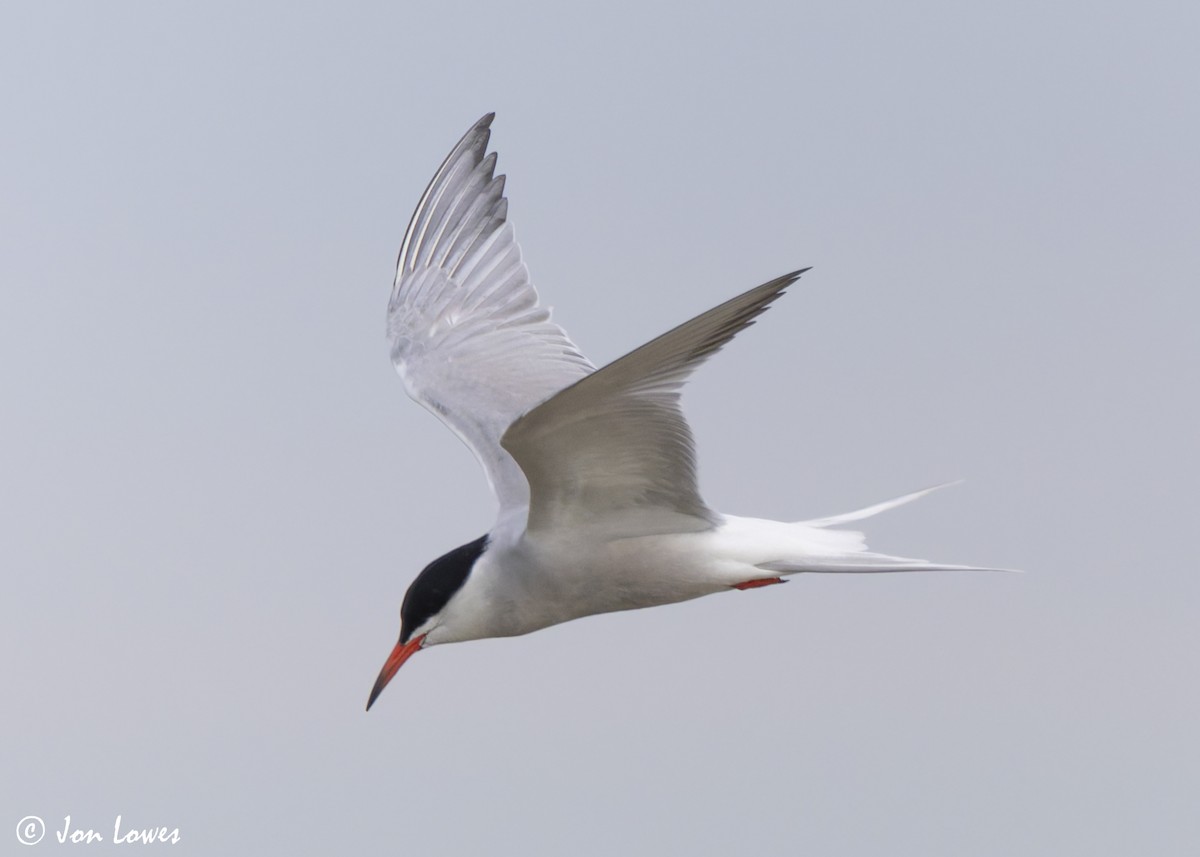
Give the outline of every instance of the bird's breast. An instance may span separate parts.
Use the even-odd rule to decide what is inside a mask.
[[[711,555],[704,551],[699,534],[654,535],[631,538],[589,538],[578,533],[574,538],[548,539],[523,539],[510,547],[488,552],[491,560],[481,570],[487,579],[496,628],[506,635],[519,634],[589,615],[663,605],[706,595],[726,588],[722,576],[713,572]]]

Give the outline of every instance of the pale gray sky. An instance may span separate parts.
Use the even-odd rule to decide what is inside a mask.
[[[1192,3],[609,3],[598,4],[8,3],[0,23],[0,253],[4,598],[0,634],[5,694],[0,846],[27,814],[60,831],[64,816],[111,839],[111,825],[180,827],[179,853],[984,855],[1185,854],[1200,840],[1198,568],[1191,547],[1200,478],[1200,296],[1200,13]],[[387,359],[383,317],[398,240],[422,188],[457,137],[488,109],[522,247],[543,297],[587,354],[602,363],[721,300],[799,265],[815,269],[763,319],[702,371],[684,400],[699,439],[702,488],[722,511],[787,519],[835,513],[957,477],[967,484],[865,524],[873,546],[887,552],[1027,569],[1028,575],[833,576],[561,626],[528,637],[437,648],[410,661],[369,715],[362,705],[396,634],[402,592],[427,561],[489,528],[493,505],[476,463],[449,432],[408,400]]]

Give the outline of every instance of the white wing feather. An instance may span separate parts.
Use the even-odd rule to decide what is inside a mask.
[[[485,156],[493,114],[486,115],[461,139],[440,167],[420,201],[404,236],[387,317],[392,360],[411,397],[435,414],[463,440],[481,462],[503,513],[528,506],[529,491],[526,479],[498,439],[518,416],[595,369],[539,303],[508,219],[503,176],[494,176],[496,153]]]

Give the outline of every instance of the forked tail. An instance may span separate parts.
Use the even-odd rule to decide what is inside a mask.
[[[783,574],[800,573],[874,573],[920,571],[1012,571],[1008,569],[987,568],[963,565],[934,563],[921,559],[894,556],[868,551],[864,534],[858,531],[828,529],[837,525],[870,517],[920,498],[935,491],[958,483],[950,482],[913,492],[897,498],[847,513],[823,518],[797,522],[788,526],[795,528],[797,537],[803,540],[806,548],[799,557],[765,562],[755,566],[764,570]]]

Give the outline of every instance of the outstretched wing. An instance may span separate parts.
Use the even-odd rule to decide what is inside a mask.
[[[804,272],[796,271],[751,290],[696,317],[564,389],[517,420],[503,436],[502,443],[523,469],[532,490],[527,528],[531,531],[557,529],[619,515],[621,529],[629,534],[709,528],[719,519],[698,494],[693,437],[679,406],[681,388],[695,368],[743,329]]]
[[[485,155],[494,114],[488,114],[473,126],[448,155],[421,198],[403,239],[393,291],[387,313],[392,360],[411,397],[435,414],[463,440],[481,462],[503,511],[528,505],[529,489],[524,475],[498,441],[510,424],[522,413],[595,369],[539,303],[508,219],[503,176],[494,176],[496,153]]]

